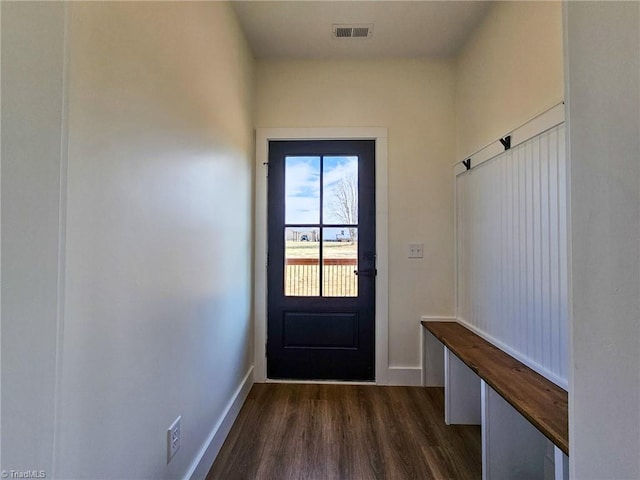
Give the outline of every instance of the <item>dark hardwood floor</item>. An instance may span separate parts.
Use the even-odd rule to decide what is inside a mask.
[[[479,426],[447,426],[444,422],[444,401],[442,388],[291,384],[255,384],[212,468],[206,479],[322,480],[343,479],[365,480],[370,479],[481,479],[481,443]]]

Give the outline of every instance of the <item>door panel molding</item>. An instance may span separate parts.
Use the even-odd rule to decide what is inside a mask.
[[[377,248],[376,307],[375,323],[376,353],[376,384],[387,384],[389,379],[388,350],[388,218],[387,129],[382,127],[354,128],[262,128],[256,130],[256,152],[254,273],[254,322],[255,382],[269,381],[266,376],[266,357],[267,293],[267,169],[269,140],[375,140],[376,171],[376,244]]]

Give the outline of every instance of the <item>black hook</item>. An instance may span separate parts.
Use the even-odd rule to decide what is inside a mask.
[[[467,158],[469,159],[462,161],[463,165],[465,166],[466,170],[470,170],[471,168],[471,158]]]
[[[505,151],[510,149],[511,147],[511,135],[508,135],[503,138],[500,139],[500,142],[503,146]]]

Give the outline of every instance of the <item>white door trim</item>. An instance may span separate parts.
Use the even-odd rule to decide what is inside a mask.
[[[377,257],[376,266],[378,273],[376,280],[376,311],[375,326],[376,384],[388,384],[388,203],[387,192],[388,188],[387,165],[387,127],[374,127],[348,128],[259,128],[256,132],[255,227],[254,313],[255,365],[254,371],[256,383],[268,381],[266,374],[266,348],[267,294],[266,286],[267,278],[267,178],[268,144],[269,140],[303,140],[370,139],[376,141],[376,243]]]

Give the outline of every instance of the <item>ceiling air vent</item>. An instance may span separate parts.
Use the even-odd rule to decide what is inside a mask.
[[[343,24],[338,25],[332,25],[334,38],[370,38],[372,34],[373,28],[373,24],[353,24],[349,25]]]

